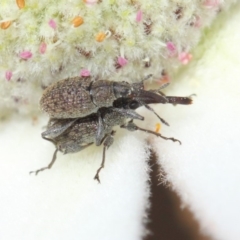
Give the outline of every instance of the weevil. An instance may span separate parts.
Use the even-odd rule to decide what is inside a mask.
[[[50,118],[56,118],[60,119],[69,118],[75,118],[84,117],[92,113],[96,113],[100,107],[113,107],[113,102],[119,98],[130,98],[141,101],[141,90],[143,90],[143,82],[152,75],[148,75],[147,77],[140,82],[136,83],[130,84],[126,82],[120,82],[105,80],[96,80],[90,77],[85,78],[81,77],[75,77],[62,80],[52,84],[44,90],[42,97],[40,100],[40,106],[42,110],[48,114]],[[168,103],[165,97],[161,95],[158,95],[162,103]]]
[[[145,119],[133,110],[140,106],[144,106],[158,117],[161,122],[169,126],[170,125],[153,110],[148,104],[153,103],[163,103],[162,98],[163,95],[158,92],[151,90],[147,91],[143,90],[139,90],[137,94],[141,97],[134,101],[133,98],[119,98],[113,102],[113,105],[111,109],[112,112],[117,112],[126,118],[134,119],[139,120]],[[101,112],[98,110],[97,114],[98,118],[98,128],[95,132],[95,143],[97,146],[101,144],[102,140],[105,135],[105,131],[104,122],[101,115]],[[54,130],[50,127],[45,134],[51,134],[51,137],[55,137],[55,136],[60,134],[73,124],[77,118],[73,118],[73,119],[66,122],[62,121],[61,127],[54,126]],[[187,97],[183,97],[165,96],[164,94],[165,103],[169,103],[174,105],[178,104],[182,104],[186,105],[191,103],[191,98]]]
[[[154,112],[152,108],[145,102],[145,99],[151,97],[151,99],[155,98],[155,103],[169,103],[167,97],[158,90],[149,90],[147,91],[143,90],[143,81],[152,76],[150,74],[140,82],[131,84],[124,82],[119,82],[104,80],[98,80],[96,81],[92,78],[85,78],[79,77],[69,78],[55,83],[46,88],[40,100],[40,105],[43,111],[47,112],[52,119],[63,119],[84,117],[93,113],[98,113],[98,129],[96,132],[96,143],[99,145],[104,135],[103,126],[102,127],[103,122],[98,111],[100,107],[113,107],[112,111],[120,112],[133,119],[141,119],[135,112],[128,109],[114,107],[114,102],[120,98],[126,98],[137,101],[151,111]],[[155,113],[156,116],[159,117],[160,121],[167,125],[169,124]],[[176,105],[178,102],[179,98],[176,98]]]
[[[120,111],[115,110],[119,108],[127,110],[130,112],[143,105],[141,103],[130,98],[120,98],[113,103],[113,107],[107,107],[100,108],[98,112],[82,118],[68,119],[50,119],[47,130],[42,133],[42,137],[46,140],[50,141],[54,144],[56,148],[51,161],[48,166],[39,169],[29,173],[35,173],[36,175],[40,172],[51,168],[56,160],[58,150],[59,151],[65,154],[78,152],[88,147],[93,144],[99,145],[103,144],[103,152],[101,165],[97,171],[94,178],[100,183],[99,174],[105,163],[105,158],[106,150],[113,144],[114,138],[113,138],[115,131],[113,131],[113,126],[119,126],[130,131],[134,131],[139,130],[162,138],[166,140],[170,140],[181,143],[180,141],[174,138],[167,138],[156,132],[138,127],[133,121],[133,118]],[[180,104],[189,104],[192,102],[191,98],[179,97],[170,97],[166,96],[168,102],[174,104],[177,102]],[[103,135],[100,143],[96,143],[96,132],[99,128],[99,113],[103,122]],[[155,103],[156,99],[150,94],[149,96],[145,96],[144,100],[144,104]],[[144,118],[137,114],[135,119],[143,120]],[[129,122],[125,122],[128,118],[132,118]]]

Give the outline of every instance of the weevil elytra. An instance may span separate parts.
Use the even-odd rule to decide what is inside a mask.
[[[112,145],[114,132],[113,129],[114,126],[119,126],[130,131],[134,131],[139,130],[162,138],[166,140],[170,140],[181,143],[180,141],[174,138],[169,138],[165,137],[160,134],[153,131],[141,128],[134,124],[132,114],[129,115],[125,113],[128,111],[130,112],[143,105],[142,103],[131,98],[120,98],[113,102],[113,107],[104,107],[99,109],[98,113],[94,113],[85,117],[72,119],[50,119],[48,126],[46,131],[42,133],[42,137],[47,140],[52,142],[56,148],[52,160],[49,165],[35,171],[29,172],[37,174],[46,169],[50,169],[55,162],[58,151],[63,152],[65,154],[78,152],[88,147],[93,144],[99,145],[103,144],[103,153],[101,165],[94,178],[100,183],[99,174],[100,170],[104,167],[106,150]],[[165,96],[168,103],[175,104],[189,104],[192,102],[191,98]],[[145,106],[151,103],[158,103],[154,94],[145,94],[143,100]],[[101,140],[99,144],[96,140],[96,133],[99,128],[99,113],[101,118],[103,121],[102,125],[103,127]],[[136,119],[144,120],[136,112]],[[116,109],[125,109],[125,112],[120,111],[116,111]],[[125,122],[128,118],[132,119],[128,122]]]

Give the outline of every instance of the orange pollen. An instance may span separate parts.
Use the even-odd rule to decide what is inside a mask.
[[[72,23],[74,27],[78,27],[84,23],[84,21],[82,17],[78,16],[77,16],[70,22]]]
[[[25,7],[25,0],[16,0],[17,6],[18,4],[19,9],[21,9]]]
[[[104,41],[105,37],[106,39],[106,34],[102,32],[101,32],[97,34],[95,38],[96,41],[100,42]]]
[[[5,21],[7,22],[2,22],[1,24],[1,28],[4,29],[5,29],[9,28],[12,22],[10,21]]]
[[[160,123],[157,123],[156,125],[155,132],[159,133],[157,132],[159,132],[161,127]]]

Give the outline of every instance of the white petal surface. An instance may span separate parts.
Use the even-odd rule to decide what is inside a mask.
[[[146,161],[149,155],[142,134],[120,131],[113,146],[107,151],[107,160],[105,169],[101,173],[101,185],[92,179],[100,164],[102,152],[101,147],[92,147],[76,154],[63,156],[60,152],[57,161],[52,170],[41,173],[36,177],[28,174],[29,171],[47,165],[51,159],[54,149],[51,144],[41,139],[40,134],[47,119],[41,119],[35,126],[29,121],[17,117],[11,121],[0,123],[0,171],[0,217],[0,238],[5,240],[16,239],[42,239],[46,240],[77,239],[131,240],[140,239],[144,232],[142,219],[145,215],[145,209],[148,204],[147,199],[149,195],[148,181],[148,172]],[[205,45],[201,45],[202,58],[189,66],[178,79],[178,83],[169,88],[168,93],[172,95],[188,95],[192,93],[197,93],[192,106],[162,106],[158,108],[162,115],[172,126],[168,128],[163,126],[162,133],[167,136],[174,136],[183,142],[182,146],[172,142],[154,138],[150,138],[159,157],[159,162],[164,168],[167,173],[167,177],[181,197],[184,203],[190,207],[206,232],[218,239],[231,240],[240,239],[240,231],[238,226],[240,221],[240,192],[239,188],[240,178],[240,142],[238,138],[240,134],[240,129],[238,125],[240,121],[240,60],[239,56],[240,50],[239,44],[240,40],[239,28],[240,16],[240,4],[223,17],[221,21],[215,25],[215,34],[209,34],[210,39],[205,39]],[[144,110],[147,119],[144,125],[148,128],[154,127],[157,120]]]
[[[20,239],[42,239],[46,240],[77,239],[110,239],[127,239],[131,240],[138,239],[144,233],[143,222],[149,192],[147,180],[148,176],[148,169],[146,169],[146,161],[149,152],[144,149],[144,139],[122,131],[121,136],[107,152],[106,166],[100,174],[101,184],[93,180],[96,170],[100,165],[102,154],[102,147],[91,147],[79,153],[65,156],[60,153],[56,162],[52,169],[41,173],[37,176],[28,174],[30,170],[42,167],[48,164],[55,148],[50,143],[41,139],[40,133],[47,120],[41,120],[38,124],[33,126],[30,121],[16,118],[10,122],[2,123],[0,129],[0,144],[1,148],[0,167],[1,171],[0,178],[0,190],[1,194],[0,201],[0,238],[5,240]]]

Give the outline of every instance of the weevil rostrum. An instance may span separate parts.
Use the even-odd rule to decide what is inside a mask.
[[[106,150],[112,145],[114,138],[113,138],[115,131],[113,131],[113,126],[119,126],[130,131],[134,131],[139,130],[162,138],[166,140],[170,140],[181,143],[180,141],[174,138],[167,138],[156,132],[138,127],[133,121],[133,119],[143,120],[145,118],[133,111],[143,105],[147,105],[151,103],[159,103],[158,93],[142,90],[141,94],[141,102],[128,98],[120,98],[114,101],[111,107],[103,107],[98,110],[98,113],[94,113],[82,118],[54,119],[50,119],[46,132],[41,133],[43,138],[53,143],[56,148],[52,160],[49,165],[40,169],[30,172],[37,174],[40,172],[51,168],[55,161],[58,151],[62,152],[65,154],[78,152],[88,147],[93,144],[99,145],[103,144],[103,152],[101,165],[97,171],[94,178],[100,183],[99,173],[104,166]],[[192,99],[188,97],[178,97],[164,96],[168,103],[173,104],[191,104]],[[100,143],[96,141],[96,133],[99,128],[99,115],[103,122],[101,123],[103,127],[102,132],[103,132]],[[123,109],[126,111],[119,111],[115,109]],[[131,120],[127,122],[130,117]],[[160,118],[154,111],[153,112]]]

